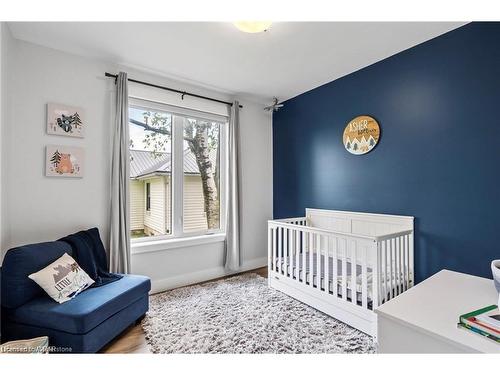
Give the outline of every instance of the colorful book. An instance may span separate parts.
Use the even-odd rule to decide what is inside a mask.
[[[486,312],[475,317],[477,320],[489,326],[495,328],[499,333],[500,331],[500,311],[497,306],[497,308],[496,309]]]
[[[474,327],[462,323],[458,323],[458,327],[464,329],[482,336],[491,340],[495,342],[500,344],[500,338],[496,337]]]
[[[467,324],[476,328],[484,331],[492,335],[496,336],[500,338],[500,330],[497,329],[479,320],[475,317],[472,317],[467,319]]]
[[[500,317],[500,312],[497,305],[491,305],[486,307],[460,316],[458,326],[486,337],[500,344],[500,326],[497,325],[497,317]],[[499,324],[500,320],[498,320]]]

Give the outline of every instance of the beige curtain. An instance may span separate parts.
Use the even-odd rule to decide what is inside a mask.
[[[232,106],[231,115],[229,124],[228,145],[228,152],[229,156],[228,165],[228,186],[226,209],[226,235],[224,265],[226,269],[233,271],[238,270],[241,265],[240,242],[240,145],[239,122],[239,102],[235,101]]]
[[[113,131],[113,142],[111,176],[111,204],[110,227],[110,271],[117,273],[130,273],[130,231],[129,202],[129,170],[130,166],[129,147],[129,128],[128,105],[128,81],[126,73],[120,72],[117,78],[116,87],[116,116]]]

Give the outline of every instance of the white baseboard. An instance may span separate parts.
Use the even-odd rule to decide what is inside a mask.
[[[157,280],[151,279],[152,284],[151,293],[157,293],[175,288],[198,283],[246,271],[267,266],[267,257],[262,257],[246,261],[240,269],[236,271],[227,271],[223,266],[190,273],[167,278]]]

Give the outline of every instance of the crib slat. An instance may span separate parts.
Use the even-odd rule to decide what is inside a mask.
[[[289,272],[291,272],[290,267],[290,241],[289,234],[290,236],[290,231],[287,227],[285,230],[285,239],[284,243],[285,249],[285,276],[288,276]]]
[[[282,238],[283,228],[279,227],[281,228],[278,228],[278,273],[282,274]]]
[[[293,265],[294,269],[294,276],[297,282],[299,278],[298,273],[298,266],[297,262],[300,252],[300,243],[299,230],[294,230],[293,234],[294,240],[294,261]]]
[[[282,255],[281,264],[281,274],[282,274],[286,276],[286,260],[287,256],[286,252],[287,250],[286,246],[287,246],[286,240],[286,236],[287,228],[282,228],[282,248],[281,257]]]
[[[314,239],[314,235],[313,233],[309,233],[309,273],[308,271],[309,277],[309,284],[313,289],[314,287]]]
[[[394,238],[396,239],[393,239],[394,243],[394,292],[394,296],[396,296],[400,293],[398,292],[399,282],[399,243],[398,238]]]
[[[410,268],[409,249],[409,240],[410,236],[406,234],[405,239],[405,245],[406,265],[406,289],[409,289],[410,287]]]
[[[322,253],[321,244],[322,237],[320,234],[316,234],[316,283],[318,290],[321,290],[321,251]]]
[[[392,299],[393,298],[392,291],[392,270],[393,272],[392,265],[392,241],[390,238],[387,242],[388,250],[388,257],[387,261],[388,267],[387,279],[388,285],[388,299]]]
[[[351,302],[356,305],[357,303],[357,248],[357,243],[356,241],[352,241],[351,254],[351,281],[350,285],[351,295]]]
[[[407,235],[403,237],[403,286],[403,291],[407,291],[408,289],[408,252],[407,254],[408,247],[406,241],[408,235]]]
[[[398,239],[396,238],[393,239],[394,253],[394,296],[395,298],[398,294],[397,290],[398,282],[398,261],[399,263],[398,256]]]
[[[356,264],[356,257],[357,245],[356,241],[350,241],[351,243],[351,250],[349,256],[350,254],[351,262],[351,278],[350,282],[351,298],[351,303],[352,303],[356,304],[357,300],[356,291],[356,273],[357,269]],[[348,294],[349,297],[349,291],[347,294]]]
[[[326,293],[329,294],[330,286],[329,270],[330,256],[330,251],[331,237],[327,235],[326,239],[326,243],[324,261],[324,288]]]
[[[362,296],[361,294],[362,300],[362,307],[366,309],[368,306],[368,298],[367,294],[368,289],[367,284],[367,262],[368,250],[367,246],[363,246],[361,255],[362,257],[362,266],[361,270],[362,280],[362,289],[361,287]],[[372,299],[374,294],[372,291]],[[372,272],[373,274],[373,270],[372,268]],[[373,280],[373,276],[372,274],[372,278]]]
[[[411,267],[409,281],[410,279],[410,286],[408,287],[412,287],[414,284],[414,276],[415,278],[414,271],[414,233],[412,232],[409,236],[409,263]]]
[[[289,228],[290,229],[287,229],[287,266],[287,273],[289,277],[293,278],[293,269],[292,265],[293,253],[293,229]]]
[[[401,261],[401,268],[400,270],[401,274],[400,279],[401,277],[401,293],[405,291],[405,282],[406,278],[405,273],[406,266],[405,265],[405,240],[404,236],[401,236],[400,239],[401,255],[400,253]]]
[[[394,278],[393,276],[394,281],[394,285],[393,289],[394,295],[395,298],[398,294],[398,266],[399,262],[398,257],[398,240],[399,239],[395,238],[391,241],[393,241],[393,250],[394,254],[393,257],[394,269],[393,267],[394,273]]]
[[[289,250],[290,254],[289,265],[289,270],[290,278],[294,279],[294,269],[295,249],[295,245],[296,247],[295,240],[295,229],[290,229],[289,238]]]
[[[295,280],[300,281],[299,267],[300,247],[300,230],[296,230],[295,233]]]
[[[389,289],[390,295],[390,299],[394,298],[394,289],[393,277],[394,273],[393,266],[393,259],[394,259],[392,255],[394,247],[393,245],[392,247],[392,239],[390,239],[389,242],[389,285],[390,291]]]
[[[402,236],[400,237],[399,238],[399,285],[400,293],[403,293],[404,289],[404,282],[403,278],[404,272],[404,249],[403,236]]]
[[[332,253],[332,292],[335,297],[339,296],[338,295],[338,271],[337,266],[338,268],[338,242],[339,242],[337,237],[333,237],[335,238],[332,238],[332,246],[333,244]]]
[[[408,289],[410,289],[413,285],[413,258],[411,253],[412,251],[412,247],[413,235],[409,234],[406,240],[407,250],[406,248],[406,253],[408,264],[408,269],[407,273],[408,277]]]
[[[293,229],[295,230],[292,230],[291,237],[290,237],[293,243],[292,252],[292,257],[290,263],[290,272],[292,279],[297,277],[296,271],[297,271],[296,265],[297,259],[297,248],[299,245],[297,239],[297,230]]]
[[[375,254],[376,256],[374,264],[375,264],[375,269],[372,265],[372,311],[378,306],[381,295],[380,291],[381,291],[380,273],[381,261],[381,242],[376,242]]]
[[[403,293],[403,283],[404,285],[403,278],[403,269],[404,271],[403,262],[403,238],[401,235],[398,239],[399,244],[398,249],[399,247],[398,254],[399,265],[398,270],[398,280],[399,278],[398,284],[399,294]]]
[[[301,273],[302,281],[305,285],[306,283],[306,251],[307,247],[306,243],[307,241],[306,232],[304,231],[301,232],[302,240],[302,258]]]
[[[389,266],[390,256],[389,251],[390,253],[390,248],[389,244],[390,240],[386,240],[385,242],[384,240],[385,248],[385,274],[384,278],[386,291],[385,292],[385,302],[389,301],[390,295],[390,287],[389,282],[390,284],[389,273],[390,271]]]
[[[289,277],[293,278],[293,233],[293,229],[289,229],[288,232],[288,258],[288,269],[287,267]]]
[[[343,248],[342,261],[342,281],[341,285],[342,289],[342,299],[346,301],[347,301],[347,241],[346,239],[342,241],[344,244]]]
[[[387,276],[388,278],[388,261],[387,246],[388,248],[387,240],[384,240],[383,243],[383,266],[382,264],[383,270],[383,291],[384,293],[383,298],[383,302],[387,302],[388,298],[388,291],[389,291],[387,283],[388,281]]]

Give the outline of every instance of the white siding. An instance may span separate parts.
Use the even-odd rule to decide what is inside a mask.
[[[151,230],[156,234],[167,234],[171,227],[171,191],[170,176],[164,177],[157,177],[140,181],[131,180],[130,188],[131,196],[130,200],[131,208],[131,230],[143,230],[145,226]],[[207,221],[204,209],[204,199],[200,176],[184,176],[184,232],[198,232],[207,230]],[[145,186],[146,182],[151,184],[151,210],[147,213],[145,205],[146,198],[145,195],[146,190]]]
[[[145,180],[143,184],[150,183],[151,204],[150,211],[145,211],[144,218],[144,225],[146,226],[155,232],[155,234],[165,234],[165,181],[163,177],[158,177]],[[146,191],[146,188],[143,189]]]
[[[185,174],[184,179],[184,232],[195,231],[200,231],[207,230],[207,221],[204,209],[204,200],[201,180],[201,176],[186,176]]]
[[[144,230],[144,216],[145,204],[144,181],[132,180],[130,182],[130,218],[131,230]]]

